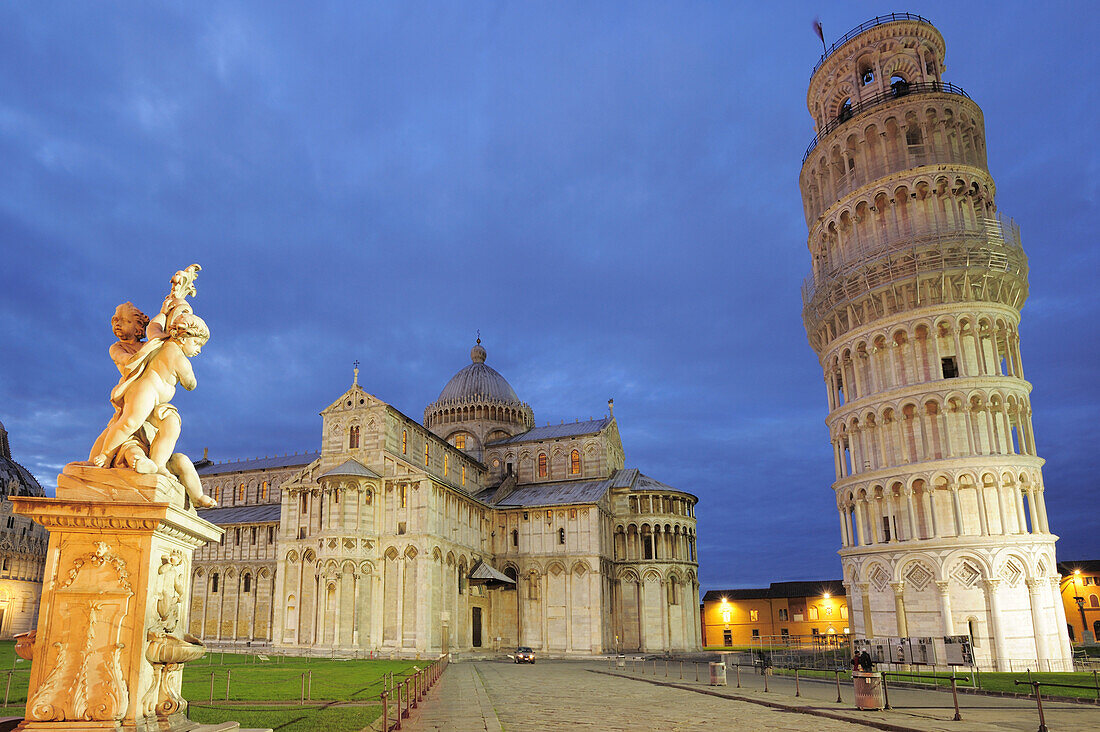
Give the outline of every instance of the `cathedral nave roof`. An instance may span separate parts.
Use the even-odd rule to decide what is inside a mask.
[[[235,524],[277,523],[280,521],[281,504],[270,504],[248,505],[197,510],[198,516],[219,526]]]
[[[277,456],[212,463],[197,469],[198,475],[210,475],[287,467],[305,466],[313,462],[321,456],[320,451],[315,452],[297,453],[290,455]]]
[[[536,427],[521,434],[487,443],[487,446],[495,446],[525,442],[543,441],[551,439],[574,437],[598,433],[608,426],[612,420],[609,416],[600,419],[540,427]]]

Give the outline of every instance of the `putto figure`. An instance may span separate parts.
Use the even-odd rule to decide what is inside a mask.
[[[113,331],[120,340],[110,348],[110,354],[121,373],[121,378],[110,394],[115,414],[93,447],[89,460],[97,467],[128,468],[142,474],[157,473],[181,483],[195,507],[216,506],[214,499],[203,494],[197,473],[187,455],[173,451],[182,429],[179,413],[171,403],[177,384],[193,391],[197,382],[189,360],[200,353],[210,334],[205,322],[195,314],[186,298],[197,293],[193,282],[201,268],[194,264],[173,275],[169,292],[159,313],[150,320],[129,302],[118,307],[112,320]],[[147,340],[141,343],[142,329]]]

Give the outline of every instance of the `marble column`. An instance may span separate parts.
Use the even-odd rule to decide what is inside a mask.
[[[1050,656],[1048,646],[1047,632],[1043,616],[1042,601],[1042,590],[1046,582],[1039,579],[1027,579],[1026,583],[1029,591],[1029,603],[1035,641],[1037,657],[1039,664],[1039,670],[1048,671],[1056,670],[1049,667]]]
[[[937,581],[936,584],[940,597],[940,607],[942,623],[943,623],[944,635],[949,636],[955,635],[950,596],[950,583],[947,581]]]
[[[1006,644],[998,594],[998,589],[1001,583],[1000,579],[986,579],[984,583],[989,604],[989,623],[991,627],[994,643],[996,670],[1001,671],[1010,671],[1007,655]]]

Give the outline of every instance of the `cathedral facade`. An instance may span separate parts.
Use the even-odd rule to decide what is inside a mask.
[[[453,377],[418,422],[362,389],[357,382],[323,411],[320,452],[222,463],[196,462],[204,488],[220,505],[199,514],[226,529],[224,540],[195,552],[190,632],[211,644],[268,645],[287,652],[418,654],[503,651],[522,645],[553,655],[581,655],[620,651],[668,652],[699,649],[695,497],[627,467],[611,402],[604,418],[536,427],[532,410],[488,364],[480,341],[471,352],[471,363]]]

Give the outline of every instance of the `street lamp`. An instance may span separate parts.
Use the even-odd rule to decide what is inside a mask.
[[[1075,569],[1073,574],[1075,594],[1074,599],[1081,617],[1082,627],[1082,641],[1086,643],[1089,642],[1089,630],[1084,609],[1084,599],[1077,584],[1081,573],[1081,569]]]

